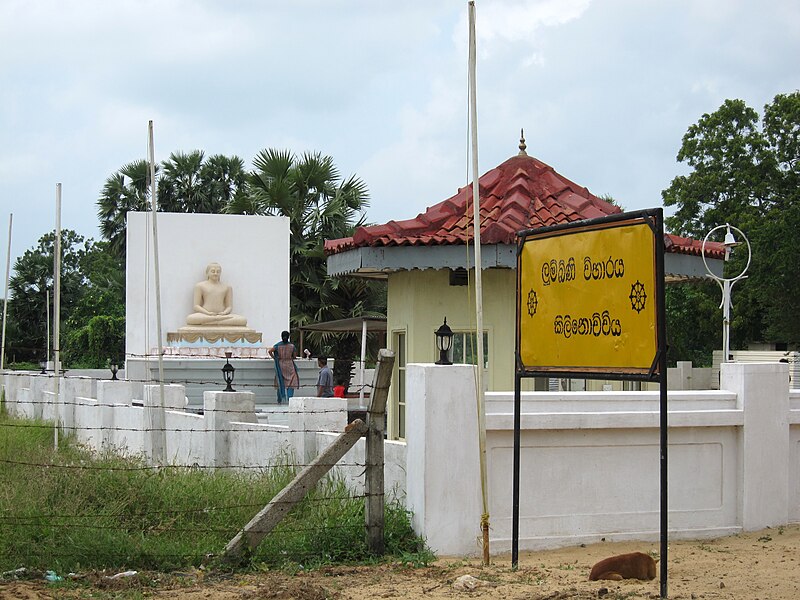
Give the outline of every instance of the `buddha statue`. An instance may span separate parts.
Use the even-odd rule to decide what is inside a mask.
[[[243,316],[232,313],[232,287],[220,281],[222,269],[218,263],[210,263],[206,269],[206,280],[199,282],[194,286],[193,299],[193,313],[189,315],[186,320],[187,325],[198,327],[208,326],[219,327],[246,327],[247,319]]]

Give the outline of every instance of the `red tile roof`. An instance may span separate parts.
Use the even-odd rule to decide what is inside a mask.
[[[521,152],[479,178],[480,194],[481,244],[515,244],[517,231],[600,217],[621,212],[619,208],[593,195],[586,189],[558,174],[552,167]],[[448,199],[431,207],[413,219],[389,222],[385,224],[358,228],[352,237],[325,241],[325,252],[329,255],[360,247],[395,246],[427,246],[465,243],[473,238],[472,215],[472,185],[470,184]],[[700,256],[702,244],[694,240],[667,234],[665,241],[667,251]],[[706,245],[707,257],[722,258],[724,250],[721,244],[710,243]]]

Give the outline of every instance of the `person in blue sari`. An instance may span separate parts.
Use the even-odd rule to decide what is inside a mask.
[[[281,340],[268,350],[269,355],[274,361],[276,373],[274,383],[274,385],[277,389],[277,397],[278,405],[288,401],[293,395],[295,388],[299,387],[299,377],[296,365],[294,360],[297,356],[296,348],[294,344],[289,341],[290,334],[288,330],[281,333]]]

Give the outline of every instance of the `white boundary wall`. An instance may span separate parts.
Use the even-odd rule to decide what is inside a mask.
[[[522,394],[520,549],[532,550],[608,540],[659,539],[659,391],[637,392],[526,392]],[[789,390],[788,365],[779,363],[729,363],[722,366],[723,391],[669,391],[669,526],[671,538],[709,538],[800,521],[800,390]],[[413,513],[414,527],[441,556],[479,554],[481,504],[477,461],[478,441],[472,367],[409,364],[407,368],[407,442],[385,442],[387,496],[402,499]],[[166,411],[167,458],[173,464],[219,467],[265,467],[286,460],[304,464],[329,445],[346,424],[346,399],[292,398],[288,426],[256,422],[252,393],[204,392],[204,416],[177,410]],[[111,448],[149,457],[147,398],[136,401],[131,383],[66,378],[61,385],[60,412],[63,428],[74,428],[79,439],[94,449]],[[487,393],[486,412],[491,551],[498,554],[510,550],[513,431],[513,393]],[[54,415],[53,376],[7,372],[3,378],[8,411],[22,417],[52,419]],[[336,470],[358,491],[363,490],[364,446],[363,439],[340,462]],[[181,386],[169,386],[168,397],[183,398]]]
[[[273,346],[289,323],[289,219],[285,217],[233,215],[158,213],[159,261],[162,307],[162,344],[166,346],[166,334],[186,325],[186,317],[191,313],[194,285],[206,278],[205,269],[210,262],[218,262],[222,267],[222,281],[233,286],[233,312],[247,317],[249,327],[262,333],[264,346]],[[148,354],[157,347],[155,285],[152,245],[152,217],[151,213],[129,212],[127,218],[126,291],[126,352],[127,356]]]
[[[594,542],[632,539],[657,540],[660,532],[659,391],[640,392],[527,392],[522,394],[521,435],[520,549],[532,550]],[[788,364],[730,363],[722,366],[723,391],[669,391],[669,531],[672,538],[709,538],[800,521],[800,390],[789,391]],[[481,508],[474,495],[480,490],[477,465],[478,432],[474,421],[460,415],[474,412],[474,379],[468,366],[407,365],[408,505],[415,512],[414,525],[440,554],[479,554]],[[486,413],[491,551],[497,553],[511,551],[513,429],[513,392],[486,394]]]

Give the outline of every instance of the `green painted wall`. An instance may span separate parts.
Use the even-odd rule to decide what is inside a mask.
[[[455,331],[475,331],[475,323],[474,292],[473,286],[449,286],[449,270],[406,271],[389,274],[388,283],[388,332],[405,331],[407,343],[407,363],[430,363],[438,359],[433,332],[441,325],[445,316],[450,327]],[[514,375],[515,289],[516,283],[514,271],[509,269],[491,269],[483,271],[483,286],[484,328],[488,333],[489,378],[487,383],[489,391],[513,389]]]

